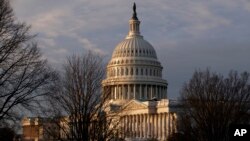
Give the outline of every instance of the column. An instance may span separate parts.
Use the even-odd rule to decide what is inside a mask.
[[[133,95],[134,99],[136,99],[136,84],[134,84],[134,86],[133,91],[134,89],[133,93],[134,97]]]
[[[168,131],[166,130],[169,129],[165,126],[168,126],[166,124],[167,122],[166,113],[163,113],[163,128],[164,134],[163,135],[164,139],[166,139],[168,135],[167,134]]]
[[[124,120],[124,127],[123,131],[122,135],[123,133],[123,138],[127,137],[126,136],[126,132],[127,122],[126,116],[123,116]]]
[[[144,137],[143,136],[143,116],[144,115],[140,114],[140,138]]]
[[[130,119],[131,124],[131,128],[130,132],[131,132],[130,136],[132,139],[133,135],[133,115],[131,115],[131,121]]]
[[[150,99],[154,98],[153,97],[153,86],[151,84],[151,92],[150,97],[151,95]]]
[[[162,124],[163,126],[162,122],[163,120],[162,119],[163,117],[161,112],[160,114],[159,127],[160,131],[159,132],[159,137],[162,141],[163,137],[163,131],[162,126],[163,128]]]
[[[133,120],[132,121],[133,125],[132,123],[133,127],[133,131],[132,129],[133,132],[132,137],[135,137],[135,129],[136,131],[135,125],[136,121],[135,123],[135,115],[132,115]]]
[[[117,87],[117,99],[120,99],[120,88],[118,84]]]
[[[154,138],[154,133],[155,129],[154,125],[155,115],[154,114],[150,115],[152,116],[151,121],[151,137]],[[151,84],[151,86],[152,86],[152,85]]]
[[[137,133],[136,131],[137,135],[136,137],[138,137],[139,139],[140,135],[140,122],[141,124],[140,119],[140,115],[136,115],[137,119]]]
[[[156,138],[159,138],[159,123],[158,125],[159,121],[159,114],[156,114]]]
[[[157,127],[158,123],[157,125],[158,121],[158,116],[159,115],[155,114],[154,127],[154,137],[157,138],[158,132],[158,125]]]
[[[160,99],[161,99],[160,92],[160,86],[157,86],[157,98]]]
[[[128,94],[127,92],[128,99],[132,98],[130,96],[131,91],[130,88],[130,84],[128,84]]]
[[[169,117],[170,119],[170,114],[168,113],[166,113],[165,117],[166,115],[166,129],[167,127],[166,131],[167,131],[166,135],[167,139],[170,135],[170,122]]]
[[[143,129],[143,138],[146,138],[147,136],[147,121],[146,123],[147,119],[147,115],[145,114],[143,114],[143,124],[144,122],[143,126],[144,124]]]
[[[142,99],[142,85],[140,83],[140,92],[139,90],[140,95],[140,99]]]
[[[125,97],[125,92],[124,83],[122,86],[122,98],[124,101]]]
[[[151,117],[149,113],[147,116],[147,126],[148,124],[147,129],[147,137],[148,139],[151,135],[150,134],[151,131],[150,120]]]
[[[173,131],[172,121],[173,123],[172,117],[172,113],[170,113],[169,116],[169,125],[170,133],[169,131],[170,134],[168,135],[172,135]]]
[[[119,136],[121,137],[125,136],[123,135],[125,126],[125,121],[124,117],[125,116],[121,117],[121,132]]]
[[[133,70],[133,75],[136,76],[136,67],[134,67]],[[134,49],[134,54],[136,54],[136,51]]]
[[[133,136],[132,135],[132,118],[130,114],[129,117],[129,132],[128,130],[129,134],[129,137]]]
[[[129,126],[128,133],[129,133],[129,137],[133,136],[132,135],[132,118],[130,114],[128,117],[129,121],[128,119]]]
[[[126,117],[126,123],[127,121],[126,126],[126,132],[125,133],[126,137],[129,137],[129,133],[130,129],[129,131],[130,123],[129,125],[130,122],[128,114]]]
[[[119,99],[122,99],[122,85],[119,85]]]
[[[114,86],[114,95],[115,93],[114,98],[115,99],[117,99],[117,86]]]
[[[128,137],[129,135],[129,116],[126,116],[126,125],[125,136]]]
[[[125,96],[127,100],[129,99],[128,94],[128,89],[129,85],[128,84],[126,85],[125,86],[126,89],[124,90],[126,90],[125,93],[126,91]]]
[[[174,112],[173,117],[174,119],[173,123],[174,121],[174,132],[177,132],[177,124],[178,118],[177,120],[177,116]]]
[[[134,132],[134,136],[136,139],[137,135],[137,115],[134,115],[134,121],[135,125]]]
[[[145,85],[144,92],[144,99],[148,99],[147,96],[147,85]]]

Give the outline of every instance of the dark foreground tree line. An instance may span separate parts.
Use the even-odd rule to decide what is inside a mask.
[[[0,126],[3,126],[19,119],[23,109],[34,110],[34,105],[40,97],[47,94],[46,87],[48,87],[51,82],[55,80],[55,73],[47,64],[46,60],[42,59],[41,54],[37,45],[33,40],[34,36],[29,33],[30,26],[28,26],[24,23],[16,21],[12,8],[11,9],[9,0],[1,0],[0,3]]]
[[[68,57],[66,63],[64,64],[63,71],[59,78],[60,78],[52,88],[51,90],[51,94],[46,96],[47,106],[43,108],[45,113],[50,117],[65,117],[60,119],[61,122],[55,121],[54,123],[58,129],[62,131],[61,134],[51,134],[59,140],[70,140],[74,141],[91,140],[111,140],[118,137],[118,131],[117,127],[120,119],[119,112],[115,113],[107,113],[109,107],[108,103],[110,90],[108,89],[102,89],[102,85],[101,83],[105,76],[105,66],[103,62],[101,57],[91,52],[84,55],[75,55]]]
[[[250,92],[249,73],[245,72],[239,74],[235,71],[230,72],[226,78],[222,75],[211,71],[208,69],[204,71],[199,70],[194,72],[192,77],[189,82],[184,85],[181,94],[181,103],[183,108],[180,114],[180,120],[179,133],[174,136],[174,140],[179,140],[202,141],[229,141],[229,131],[230,125],[245,124],[250,124]]]

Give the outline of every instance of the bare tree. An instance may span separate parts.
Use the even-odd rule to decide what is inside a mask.
[[[189,82],[185,84],[182,90],[181,95],[182,102],[184,109],[181,122],[183,132],[187,139],[200,141],[227,141],[229,136],[228,135],[229,126],[232,124],[240,124],[249,123],[250,93],[249,77],[249,73],[244,72],[238,76],[237,72],[231,71],[226,79],[221,75],[216,73],[212,73],[208,70],[205,71],[196,71],[193,76]]]
[[[18,113],[17,109],[21,107],[22,108],[31,109],[33,104],[32,103],[36,98],[47,93],[41,90],[48,85],[53,78],[54,72],[50,71],[49,67],[47,67],[45,60],[41,59],[41,54],[38,49],[36,44],[31,42],[33,37],[33,36],[28,33],[30,28],[25,23],[21,23],[17,22],[14,16],[12,8],[10,6],[9,0],[1,0],[0,3],[0,125],[3,120],[15,119],[19,113]]]
[[[61,120],[56,120],[58,124],[60,131],[60,137],[55,137],[63,140],[71,140],[78,141],[87,140],[85,141],[94,140],[100,140],[100,141],[113,139],[118,133],[117,129],[119,118],[118,113],[109,113],[108,106],[109,95],[110,91],[108,88],[102,89],[101,83],[105,75],[105,67],[102,61],[102,58],[90,52],[88,54],[81,56],[75,56],[69,57],[64,67],[64,72],[61,78],[61,82],[57,83],[57,87],[52,88],[55,93],[48,97],[50,105],[50,109],[52,113],[54,113],[53,117],[59,117]]]

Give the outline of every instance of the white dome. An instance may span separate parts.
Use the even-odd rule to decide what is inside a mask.
[[[118,44],[115,48],[113,52],[112,57],[107,66],[107,77],[102,83],[104,89],[110,90],[110,98],[114,100],[123,101],[134,99],[141,100],[143,101],[155,98],[160,99],[164,99],[168,97],[166,92],[167,88],[167,81],[162,78],[162,70],[163,68],[157,58],[156,52],[153,47],[150,43],[143,39],[143,37],[140,33],[139,27],[140,23],[136,15],[136,11],[134,11],[133,16],[129,22],[129,32],[126,38]]]
[[[157,56],[155,51],[152,45],[141,37],[142,36],[136,36],[132,38],[127,38],[118,44],[115,49],[113,53],[112,58],[121,57],[146,57],[153,58],[157,59]]]

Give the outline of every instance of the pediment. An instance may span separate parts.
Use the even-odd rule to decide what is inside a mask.
[[[144,109],[149,107],[143,103],[136,100],[132,100],[126,104],[123,106],[122,105],[124,111],[125,110],[131,110],[136,109],[134,110],[140,109]]]

